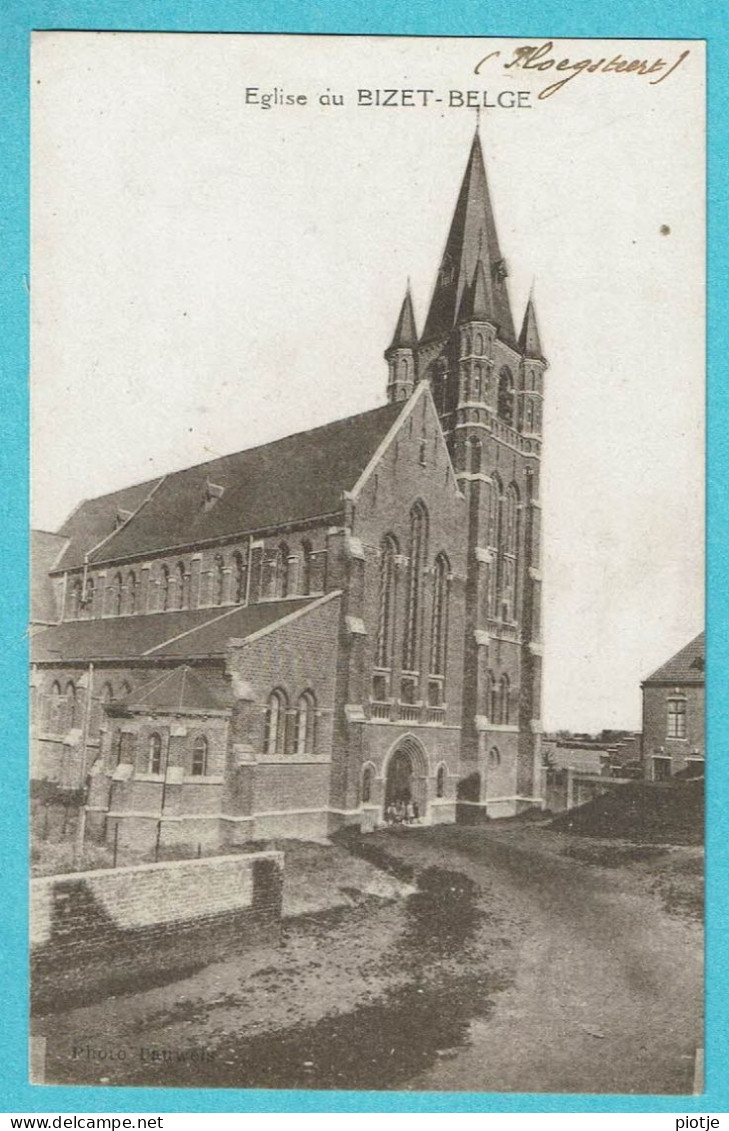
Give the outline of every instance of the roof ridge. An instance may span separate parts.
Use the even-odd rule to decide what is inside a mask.
[[[165,480],[182,473],[204,468],[223,460],[265,449],[293,438],[307,436],[334,426],[354,421],[393,408],[392,404],[384,403],[358,413],[332,420],[301,431],[292,432],[258,444],[223,453],[210,459],[191,464],[186,464],[159,474],[151,479],[147,479],[134,483],[130,483],[99,495],[83,499],[73,510],[63,525],[85,504],[91,503],[110,498],[115,495],[151,484],[154,490]],[[145,498],[132,516],[132,519],[149,499]],[[70,537],[59,532],[47,532],[58,534],[63,537]]]

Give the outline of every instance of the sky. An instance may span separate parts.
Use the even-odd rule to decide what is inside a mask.
[[[480,114],[481,138],[517,325],[532,285],[548,368],[544,417],[544,727],[586,730],[640,726],[640,682],[703,627],[704,449],[704,62],[701,42],[556,41],[531,70],[509,65],[521,40],[46,32],[33,35],[31,261],[32,525],[55,530],[81,499],[371,408],[385,401],[387,348],[409,278],[421,329],[477,120],[464,92],[488,104]],[[673,72],[582,72],[546,98],[558,60],[609,59],[676,62]],[[378,105],[359,90],[430,90],[426,105]]]

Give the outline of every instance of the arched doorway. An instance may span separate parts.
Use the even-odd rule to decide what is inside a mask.
[[[386,769],[384,802],[385,810],[391,805],[412,802],[417,805],[418,813],[421,818],[425,815],[427,800],[427,760],[420,744],[413,737],[406,737],[398,743],[389,758]]]

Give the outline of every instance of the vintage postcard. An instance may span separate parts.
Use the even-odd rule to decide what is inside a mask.
[[[703,1090],[705,52],[701,41],[361,37],[46,31],[32,36],[31,206],[32,594],[31,681],[31,1081],[44,1084],[681,1095]]]

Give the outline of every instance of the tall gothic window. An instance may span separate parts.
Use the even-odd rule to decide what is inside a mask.
[[[273,691],[269,697],[266,713],[266,720],[264,744],[265,753],[269,755],[283,755],[286,750],[286,732],[288,701],[285,694],[282,690],[278,689]]]
[[[430,675],[445,676],[448,617],[448,584],[449,564],[445,554],[441,553],[436,557],[434,573],[432,629],[431,634]]]
[[[246,569],[243,557],[239,551],[233,554],[232,597],[234,604],[241,604],[245,602],[246,594]]]
[[[498,416],[511,426],[514,421],[514,380],[510,370],[506,366],[500,372],[498,388]]]
[[[297,706],[296,719],[295,750],[296,754],[310,753],[314,752],[315,738],[315,712],[316,702],[312,691],[306,691],[300,696]]]
[[[161,611],[168,611],[170,607],[171,585],[170,570],[166,564],[162,566],[160,581],[160,588],[161,594],[160,607]]]
[[[204,776],[207,774],[208,754],[208,741],[204,735],[198,735],[194,741],[192,761],[192,776]]]
[[[469,469],[473,475],[481,472],[482,462],[482,445],[481,440],[476,437],[471,437],[468,442],[469,444]]]
[[[410,518],[410,537],[405,626],[403,645],[403,668],[407,671],[417,671],[419,666],[423,581],[423,573],[427,550],[427,512],[423,503],[419,502],[412,507]]]
[[[86,584],[86,590],[83,603],[86,615],[91,618],[94,616],[95,583],[93,577],[88,577]]]
[[[216,555],[214,562],[213,579],[213,604],[217,606],[222,605],[224,596],[224,561],[222,555]]]
[[[278,561],[277,574],[276,595],[283,598],[289,595],[290,583],[290,564],[289,559],[290,555],[289,546],[285,543],[281,543],[277,553]]]
[[[69,615],[71,619],[77,619],[80,617],[82,604],[82,584],[80,580],[76,580],[73,584],[71,588],[69,603]]]
[[[302,567],[301,590],[302,594],[307,595],[311,594],[312,580],[312,545],[310,541],[306,540],[302,544]]]
[[[179,561],[176,567],[177,599],[177,605],[178,609],[185,609],[189,602],[189,595],[187,589],[187,576],[184,561]]]
[[[508,725],[510,721],[510,684],[508,676],[505,674],[501,676],[500,685],[500,702],[499,723]]]
[[[117,573],[114,578],[111,589],[110,612],[112,616],[120,616],[122,611],[122,595],[123,585],[121,573]]]
[[[126,593],[126,605],[127,613],[133,616],[137,611],[137,579],[134,571],[130,571],[127,576]]]
[[[498,723],[499,715],[499,700],[496,680],[493,672],[489,671],[488,676],[488,715],[489,721],[493,724]]]
[[[380,583],[378,629],[375,659],[375,667],[392,668],[395,606],[396,566],[397,543],[392,535],[386,535],[381,544],[380,551]]]
[[[502,576],[501,597],[505,613],[514,619],[516,615],[517,573],[519,535],[519,492],[516,484],[512,483],[507,490],[504,501],[502,524],[501,549],[502,557]]]
[[[64,730],[73,729],[77,723],[77,695],[75,687],[72,681],[69,681],[66,686],[65,693],[65,723]]]
[[[154,732],[149,736],[148,753],[148,772],[155,774],[160,774],[162,761],[162,740],[159,733]]]

